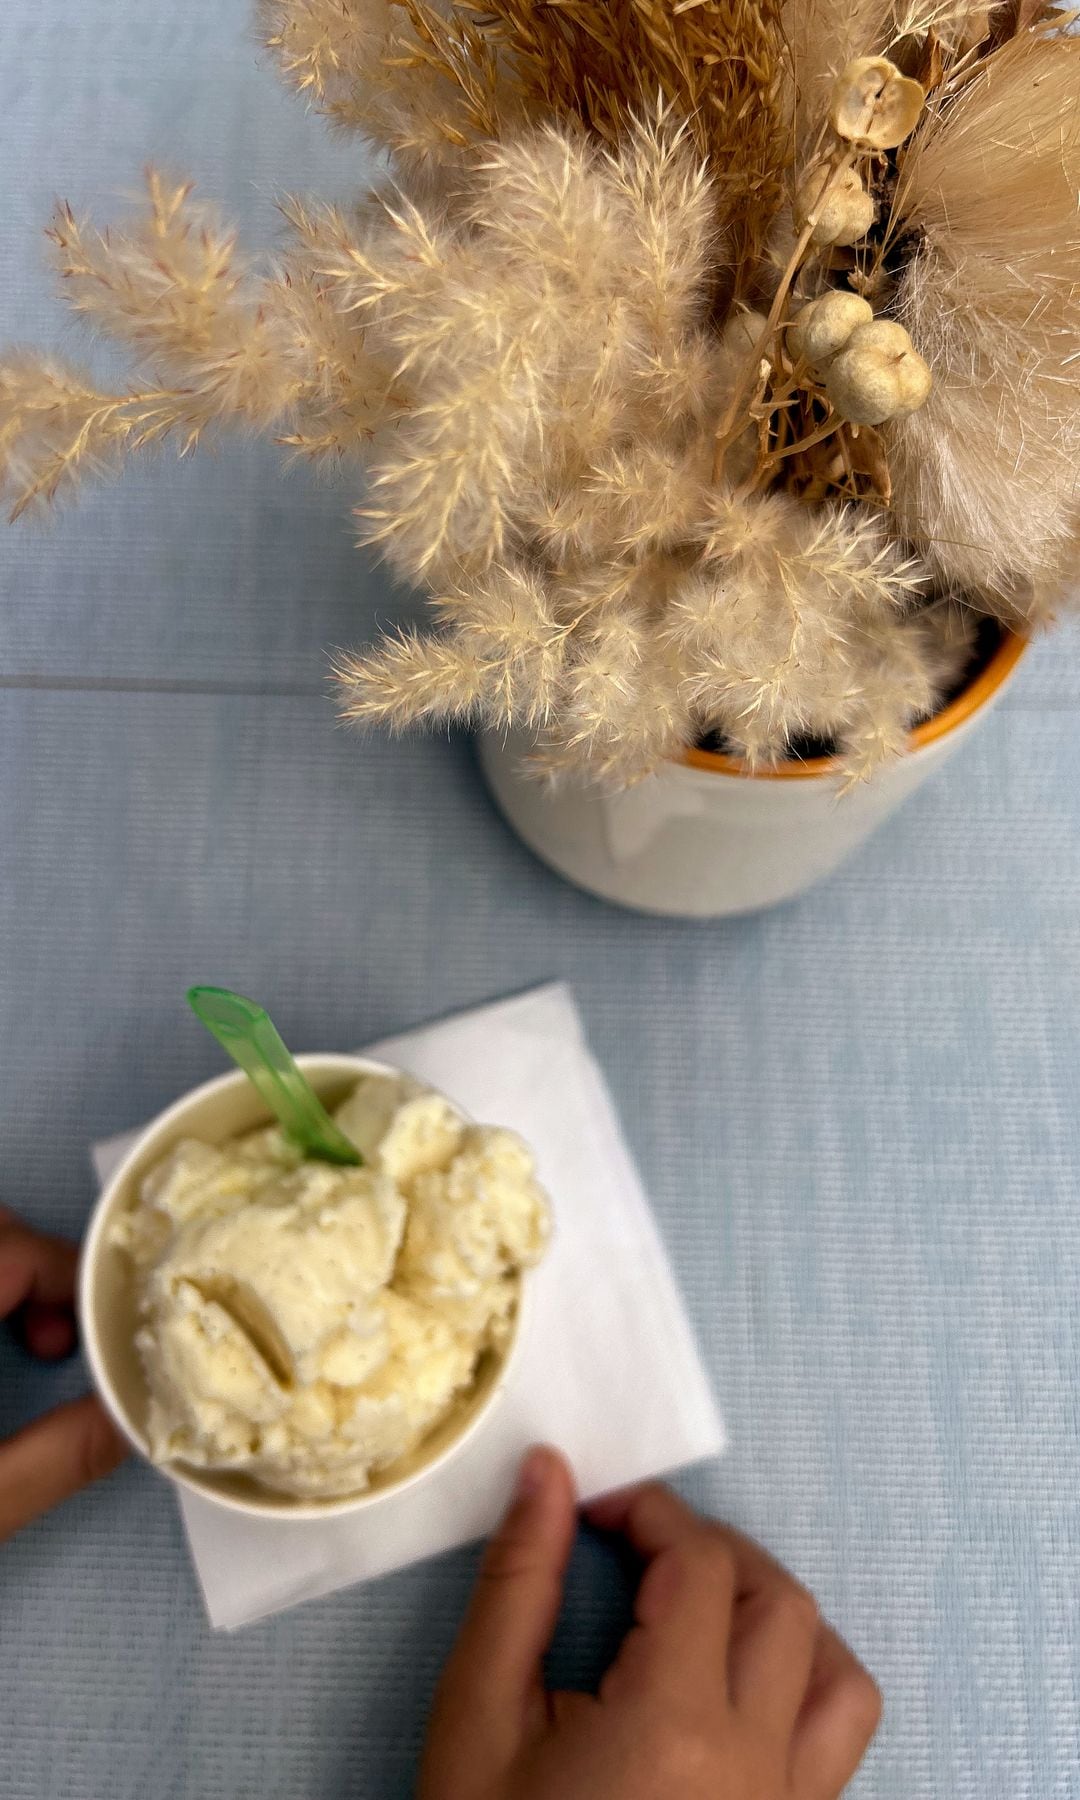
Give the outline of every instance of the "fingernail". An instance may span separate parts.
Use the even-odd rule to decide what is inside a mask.
[[[543,1446],[535,1446],[525,1456],[519,1472],[514,1498],[519,1501],[531,1499],[542,1489],[546,1481],[549,1465],[549,1454]]]

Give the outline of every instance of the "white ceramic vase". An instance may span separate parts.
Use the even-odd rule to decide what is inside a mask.
[[[530,743],[522,736],[485,735],[480,742],[481,765],[500,808],[527,845],[543,860],[576,885],[624,907],[658,914],[705,919],[759,910],[793,898],[830,873],[957,750],[1005,691],[1027,646],[1024,639],[1010,633],[964,691],[940,713],[913,731],[908,753],[881,769],[871,780],[841,795],[842,778],[832,757],[791,764],[771,773],[748,775],[733,758],[695,750],[636,787],[613,794],[570,783],[552,792],[525,768]]]

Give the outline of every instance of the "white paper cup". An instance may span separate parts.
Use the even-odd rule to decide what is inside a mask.
[[[106,1185],[91,1216],[83,1248],[79,1281],[79,1306],[83,1347],[95,1386],[109,1413],[138,1452],[150,1459],[145,1424],[150,1395],[134,1340],[139,1324],[135,1272],[129,1255],[110,1242],[110,1229],[119,1214],[137,1200],[140,1180],[183,1137],[217,1144],[269,1123],[271,1118],[247,1076],[235,1070],[192,1091],[163,1112],[143,1131]],[[178,1462],[158,1466],[176,1484],[233,1511],[282,1520],[316,1520],[390,1503],[393,1497],[427,1478],[458,1453],[481,1427],[505,1390],[515,1353],[522,1338],[529,1291],[527,1273],[521,1277],[518,1307],[510,1340],[503,1354],[485,1356],[471,1390],[421,1446],[360,1493],[323,1500],[297,1499],[274,1493],[240,1473],[208,1471]],[[363,1075],[397,1076],[400,1072],[364,1057],[313,1054],[296,1059],[323,1100],[333,1106]]]

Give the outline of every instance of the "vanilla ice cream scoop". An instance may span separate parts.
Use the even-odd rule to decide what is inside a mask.
[[[152,1457],[210,1470],[243,1472],[275,1493],[324,1499],[363,1490],[375,1475],[411,1455],[467,1394],[483,1358],[505,1346],[516,1312],[521,1271],[540,1258],[548,1235],[548,1208],[526,1146],[508,1132],[467,1125],[447,1102],[407,1081],[368,1075],[340,1107],[335,1120],[366,1158],[360,1168],[302,1160],[274,1128],[217,1146],[184,1139],[141,1182],[138,1201],[113,1226],[113,1240],[128,1252],[136,1269],[140,1323],[137,1340],[150,1395],[147,1431]]]
[[[511,1269],[538,1261],[546,1242],[548,1219],[543,1196],[533,1177],[534,1162],[526,1145],[513,1132],[475,1127],[464,1132],[456,1153],[445,1164],[419,1171],[412,1180],[410,1204],[399,1266],[403,1282],[434,1305],[455,1300],[475,1300]]]

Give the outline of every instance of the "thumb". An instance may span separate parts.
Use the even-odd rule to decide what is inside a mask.
[[[467,1615],[441,1682],[433,1716],[423,1793],[434,1796],[466,1791],[437,1778],[438,1771],[467,1770],[479,1793],[513,1760],[538,1710],[542,1695],[540,1662],[556,1624],[576,1521],[573,1478],[565,1459],[553,1449],[538,1447],[529,1452],[520,1471],[517,1490],[504,1521],[488,1546]]]

